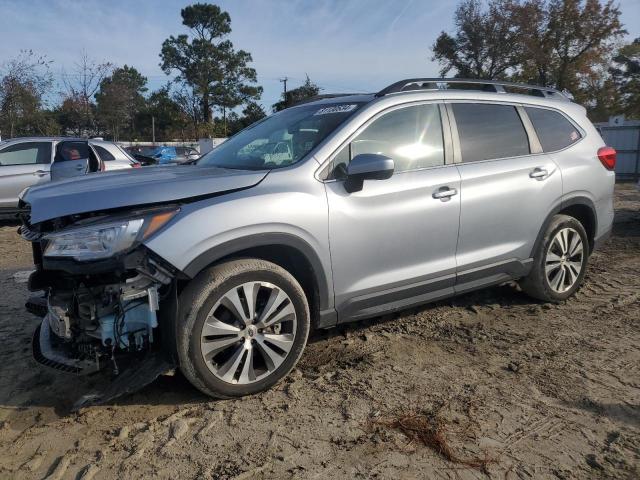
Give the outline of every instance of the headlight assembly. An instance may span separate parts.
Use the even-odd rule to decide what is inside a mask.
[[[78,261],[86,261],[104,259],[129,249],[137,243],[147,238],[162,227],[176,214],[178,210],[167,211],[139,218],[124,219],[116,221],[95,224],[77,228],[72,228],[54,233],[45,236],[46,246],[44,252],[44,257],[55,257],[72,258]]]

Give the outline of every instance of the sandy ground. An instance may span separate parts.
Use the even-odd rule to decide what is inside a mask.
[[[314,334],[298,368],[274,390],[238,401],[211,401],[191,387],[181,376],[163,377],[139,393],[107,405],[70,413],[71,402],[91,388],[91,379],[78,378],[40,367],[30,357],[30,338],[38,320],[22,309],[27,294],[23,271],[30,268],[30,247],[15,234],[15,226],[0,227],[0,478],[238,478],[497,478],[504,479],[555,478],[640,478],[640,195],[629,184],[617,187],[615,236],[592,257],[585,284],[575,297],[560,306],[535,303],[509,284],[407,312],[395,319],[381,319]]]

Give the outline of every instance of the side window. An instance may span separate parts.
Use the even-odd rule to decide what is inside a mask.
[[[97,152],[102,161],[112,161],[116,159],[114,155],[113,155],[105,148],[97,145],[93,145],[94,148]]]
[[[0,152],[0,166],[21,165],[48,164],[51,160],[51,143],[47,142],[27,142],[9,146]]]
[[[348,162],[358,154],[369,153],[381,154],[393,159],[396,173],[424,168],[444,165],[444,147],[442,126],[439,108],[437,104],[427,104],[408,107],[395,110],[385,114],[372,122],[369,126],[339,152],[333,160],[329,179],[344,178],[346,174]]]
[[[462,162],[469,162],[505,158],[530,154],[528,137],[519,115],[515,107],[509,105],[453,103],[452,105],[460,141]]]
[[[529,107],[525,107],[526,112],[532,122],[544,152],[550,152],[560,150],[578,141],[581,137],[580,133],[573,124],[566,119],[563,115],[555,111],[541,108]]]

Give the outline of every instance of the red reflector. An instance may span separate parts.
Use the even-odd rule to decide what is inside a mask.
[[[141,168],[141,164],[136,162],[137,163],[133,163],[132,165],[132,168]]]
[[[599,148],[597,154],[599,159],[603,165],[607,170],[614,170],[616,162],[616,150],[611,147],[606,146]]]

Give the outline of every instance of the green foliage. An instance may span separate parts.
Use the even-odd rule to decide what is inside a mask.
[[[249,66],[252,59],[248,52],[234,49],[232,42],[225,37],[231,32],[231,20],[229,14],[216,5],[208,4],[195,4],[182,9],[181,13],[183,24],[191,30],[191,35],[184,34],[170,37],[163,42],[161,53],[161,67],[168,75],[173,71],[179,72],[176,81],[183,83],[199,101],[202,121],[208,124],[211,120],[213,107],[225,112],[253,99],[259,99],[263,89],[256,85],[257,77],[255,70]]]
[[[453,70],[459,76],[469,76],[475,78],[499,78],[506,77],[561,89],[568,88],[575,90],[581,86],[582,77],[589,74],[592,68],[600,64],[603,58],[625,31],[622,27],[619,8],[610,0],[603,4],[596,0],[492,0],[486,5],[479,0],[464,0],[456,10],[455,19],[456,30],[454,35],[442,32],[432,47],[435,59],[441,64],[443,75]]]
[[[148,90],[146,86],[147,78],[141,75],[135,68],[125,65],[121,68],[116,68],[110,76],[104,78],[101,82],[98,91],[95,95],[97,106],[97,119],[107,130],[114,140],[118,140],[121,133],[127,133],[130,138],[135,135],[135,123],[136,115],[144,109],[145,103],[144,93]]]
[[[136,139],[140,139],[151,140],[153,135],[152,127],[155,123],[155,138],[159,141],[166,141],[179,138],[182,139],[193,138],[187,130],[189,123],[189,119],[183,110],[171,95],[170,85],[167,85],[151,93],[146,103],[145,108],[136,116],[137,134]]]
[[[640,119],[640,38],[636,38],[633,42],[623,46],[614,57],[610,71],[612,79],[611,81],[620,93],[621,111],[630,118]]]
[[[45,97],[52,87],[53,80],[49,69],[50,61],[30,50],[20,51],[17,57],[6,62],[2,67],[2,76],[0,80],[0,130],[4,136],[47,135],[55,128],[51,123],[51,118],[44,113]]]
[[[279,111],[303,101],[314,97],[318,95],[321,89],[314,83],[310,79],[307,74],[305,83],[301,87],[286,91],[286,97],[283,91],[282,100],[272,105],[273,111],[275,112]]]
[[[433,46],[434,57],[442,66],[440,73],[443,77],[453,70],[457,77],[493,79],[503,77],[519,64],[522,53],[520,45],[520,32],[515,20],[518,4],[511,0],[491,0],[486,9],[480,0],[467,0],[460,3],[455,13],[456,32],[454,36],[444,32],[440,34]]]

